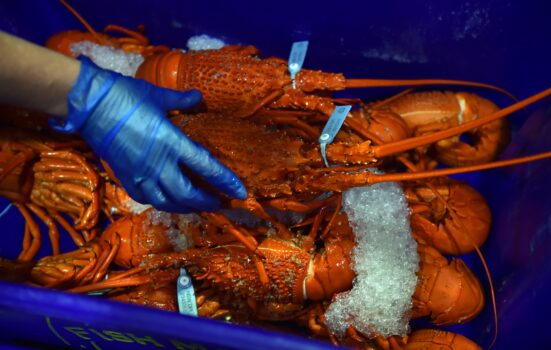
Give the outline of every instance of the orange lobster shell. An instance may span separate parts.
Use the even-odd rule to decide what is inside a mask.
[[[315,90],[341,90],[345,88],[344,75],[302,70],[296,78],[297,89],[292,89],[292,81],[287,71],[287,65],[284,60],[277,58],[262,59],[257,56],[258,50],[251,46],[242,47],[236,46],[228,46],[219,50],[195,51],[184,53],[179,50],[175,50],[149,58],[138,69],[136,77],[166,88],[181,90],[198,89],[202,92],[207,111],[218,112],[239,116],[248,116],[270,103],[300,107],[309,105],[308,109],[330,114],[335,106],[328,100],[314,95],[303,94]]]
[[[446,178],[430,182],[430,188],[424,183],[405,184],[405,193],[412,211],[411,219],[411,226],[418,239],[421,239],[445,254],[460,255],[472,252],[476,247],[480,247],[486,240],[490,232],[491,216],[490,208],[483,196],[468,184]]]
[[[382,105],[378,109],[395,113],[404,120],[415,135],[422,135],[432,133],[475,120],[484,118],[498,111],[498,107],[491,101],[474,94],[465,92],[455,93],[447,91],[431,91],[407,94]],[[507,120],[500,119],[474,129],[468,132],[471,139],[470,143],[462,140],[459,136],[439,141],[434,146],[434,156],[442,163],[454,166],[480,164],[494,160],[510,141],[510,131]]]
[[[441,330],[427,329],[413,331],[407,338],[407,343],[404,349],[407,350],[429,350],[433,349],[452,350],[482,350],[479,346],[471,340],[460,334],[450,332]]]
[[[437,325],[446,325],[467,322],[479,314],[484,305],[484,297],[480,281],[461,259],[455,259],[449,263],[436,249],[420,243],[417,248],[420,255],[419,281],[413,297],[413,318],[430,315],[433,323]]]
[[[150,214],[153,208],[136,215],[127,215],[122,217],[111,224],[101,235],[100,240],[109,243],[114,241],[116,236],[120,236],[121,245],[116,254],[114,261],[118,266],[130,268],[139,264],[144,256],[150,254],[158,254],[170,252],[174,250],[169,233],[169,228],[162,223],[153,223]]]

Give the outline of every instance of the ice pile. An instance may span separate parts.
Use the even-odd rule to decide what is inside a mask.
[[[204,34],[202,35],[198,35],[190,37],[187,42],[187,48],[190,50],[208,50],[219,49],[225,46],[225,42],[221,40]]]
[[[116,49],[112,47],[100,45],[88,41],[76,42],[71,47],[71,51],[78,56],[79,55],[83,55],[89,58],[97,65],[102,68],[114,71],[126,76],[134,77],[139,66],[143,63],[144,59],[141,55],[134,53],[128,53],[121,49]]]
[[[325,315],[329,328],[338,336],[343,336],[350,325],[368,336],[381,335],[387,337],[391,335],[406,335],[408,331],[412,296],[416,287],[419,259],[416,249],[416,243],[411,236],[408,207],[402,189],[395,183],[384,183],[366,187],[353,188],[343,193],[343,208],[347,214],[356,237],[356,246],[352,252],[353,268],[357,275],[351,290],[337,295],[334,302],[330,305]]]

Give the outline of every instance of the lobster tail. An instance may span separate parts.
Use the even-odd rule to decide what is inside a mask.
[[[462,141],[457,137],[440,141],[435,144],[435,155],[438,160],[443,163],[452,166],[479,164],[494,160],[508,144],[510,139],[510,130],[508,121],[504,119],[498,119],[482,126],[468,131],[473,144]],[[465,122],[478,119],[482,119],[495,113],[500,109],[492,102],[473,94],[463,93],[458,93],[455,96],[462,107],[462,120]]]
[[[435,249],[429,246],[418,244],[418,250],[421,258],[420,269],[418,273],[419,281],[413,297],[413,318],[430,315],[434,325],[446,325],[466,322],[474,318],[482,309],[484,305],[484,297],[480,282],[470,269],[459,259],[455,259],[450,263]]]
[[[304,283],[305,293],[305,298],[316,301],[330,299],[334,294],[348,290],[352,288],[352,282],[355,277],[355,273],[352,268],[351,253],[355,243],[353,237],[352,230],[348,224],[348,219],[344,220],[341,213],[341,226],[333,226],[332,231],[337,233],[338,237],[326,239],[323,252],[315,256],[309,267],[307,276]],[[340,233],[350,233],[346,235]]]
[[[407,343],[403,349],[408,350],[418,350],[438,348],[438,349],[463,350],[482,350],[477,344],[460,334],[446,331],[431,329],[422,329],[412,332],[407,338]]]
[[[411,225],[415,235],[431,245],[444,254],[459,255],[469,253],[475,250],[475,246],[480,247],[486,240],[490,232],[491,213],[487,203],[482,195],[470,186],[464,183],[447,179],[437,182],[433,185],[427,186],[417,184],[413,185],[406,184],[405,192],[413,212],[411,216]]]

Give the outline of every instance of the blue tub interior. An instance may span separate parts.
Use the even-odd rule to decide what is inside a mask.
[[[532,0],[444,2],[434,0],[421,2],[400,0],[380,2],[351,1],[305,2],[283,0],[273,3],[254,1],[140,1],[72,0],[71,4],[98,30],[111,23],[133,28],[143,23],[150,41],[183,48],[191,35],[208,34],[233,44],[251,44],[259,48],[263,56],[278,56],[287,59],[292,41],[309,40],[309,48],[304,68],[343,73],[350,78],[435,78],[472,80],[501,86],[521,99],[551,87],[551,71],[549,67],[551,28],[548,24],[551,2]],[[330,345],[283,334],[183,316],[85,297],[0,282],[0,341],[27,349],[33,347],[104,349],[132,348],[219,349],[267,348],[274,349],[322,349]],[[551,335],[547,329],[551,305],[547,297],[551,294],[551,190],[547,181],[551,176],[551,161],[545,160],[525,165],[476,173],[459,177],[467,180],[488,199],[493,215],[492,234],[483,249],[494,282],[499,320],[499,334],[493,349],[531,348],[544,349],[551,347]],[[81,25],[57,0],[23,0],[0,3],[0,29],[42,45],[54,33],[69,29],[82,29]],[[501,158],[508,158],[551,150],[551,98],[547,98],[509,117],[513,125],[513,141]],[[15,258],[19,250],[24,225],[19,213],[13,207],[0,220],[3,230],[0,257]],[[487,349],[494,331],[491,305],[488,301],[484,312],[468,324],[448,328],[463,333]],[[372,89],[349,92],[355,96],[373,100],[399,90]],[[474,255],[465,258],[487,288],[481,264]],[[510,104],[510,100],[494,92],[476,90],[502,106]],[[49,254],[50,248],[45,238],[41,255]],[[70,240],[66,238],[61,245],[72,249]],[[9,203],[2,198],[0,210]]]

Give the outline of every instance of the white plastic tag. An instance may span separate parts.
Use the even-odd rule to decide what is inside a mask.
[[[184,268],[180,268],[180,275],[177,281],[177,297],[179,310],[180,314],[184,314],[188,315],[197,316],[197,305],[191,278],[189,276]]]
[[[292,81],[293,86],[296,90],[296,85],[295,81],[296,75],[301,69],[305,58],[308,46],[308,41],[302,41],[298,42],[293,43],[288,62],[288,69],[290,73]]]
[[[4,216],[10,209],[12,207],[12,203],[10,202],[2,211],[1,213],[0,211],[0,218]]]
[[[337,106],[334,110],[326,124],[319,138],[320,147],[323,159],[326,167],[330,167],[329,166],[326,156],[326,145],[332,143],[334,139],[339,131],[346,117],[351,109],[351,105],[346,105],[342,106]]]

